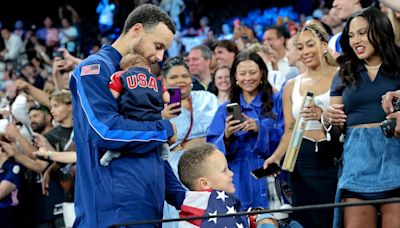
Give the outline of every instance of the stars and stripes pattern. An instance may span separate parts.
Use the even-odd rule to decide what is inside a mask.
[[[218,191],[215,190],[211,191],[187,191],[185,199],[181,208],[180,218],[184,218],[196,216],[205,216],[221,214],[230,214],[238,212],[241,210],[241,206],[239,200],[234,197],[234,196],[223,191]],[[179,227],[182,228],[193,228],[197,227],[206,228],[228,227],[237,228],[242,228],[249,227],[246,217],[242,216],[236,216],[234,217],[219,217],[207,219],[191,221],[186,221],[180,222]]]

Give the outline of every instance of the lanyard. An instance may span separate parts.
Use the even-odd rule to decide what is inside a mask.
[[[190,117],[190,125],[188,130],[183,140],[180,145],[183,147],[187,140],[187,139],[189,136],[192,129],[193,123],[193,112],[192,101],[191,97],[189,97],[189,101]]]

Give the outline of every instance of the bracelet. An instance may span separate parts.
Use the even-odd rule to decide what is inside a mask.
[[[53,152],[49,150],[48,152],[47,150],[47,155],[49,160],[52,160]]]

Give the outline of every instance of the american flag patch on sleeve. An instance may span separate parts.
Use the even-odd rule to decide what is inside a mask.
[[[80,76],[90,75],[99,74],[100,72],[100,64],[95,64],[91,65],[84,66],[81,68],[81,72]]]

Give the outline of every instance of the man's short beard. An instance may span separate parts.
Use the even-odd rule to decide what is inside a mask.
[[[43,124],[37,124],[36,127],[32,127],[32,130],[37,133],[41,133],[40,134],[45,130],[47,125],[46,123],[41,123]]]

